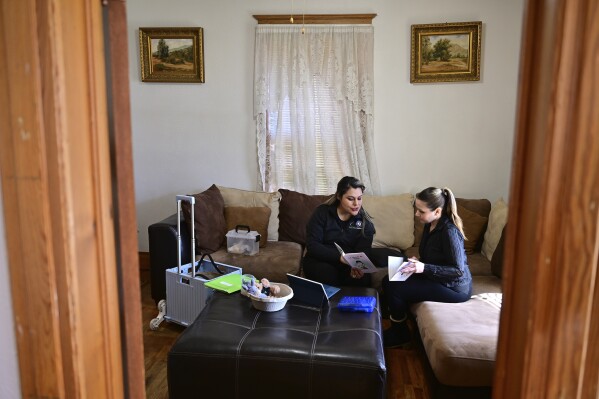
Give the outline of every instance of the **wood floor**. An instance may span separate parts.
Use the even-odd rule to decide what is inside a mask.
[[[157,315],[157,309],[150,295],[149,273],[142,270],[141,275],[142,309],[143,315],[143,328],[146,383],[146,394],[148,399],[168,399],[168,391],[166,369],[166,360],[169,349],[184,328],[174,323],[163,322],[158,330],[152,331],[149,327],[149,321]],[[422,353],[418,348],[418,343],[414,342],[414,349],[394,349],[385,351],[385,355],[388,375],[387,380],[387,399],[428,399],[432,397],[425,376],[427,372]]]

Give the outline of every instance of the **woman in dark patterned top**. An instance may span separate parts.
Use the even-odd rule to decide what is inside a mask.
[[[416,302],[429,301],[453,303],[464,302],[470,298],[472,290],[472,278],[468,267],[464,244],[465,238],[462,221],[457,212],[455,197],[450,189],[429,187],[416,195],[415,203],[416,215],[425,226],[419,248],[420,259],[412,258],[404,271],[414,273],[405,281],[389,281],[388,275],[383,282],[383,287],[390,311],[391,327],[384,331],[384,345],[388,348],[403,346],[411,341],[411,335],[406,322],[409,306]]]
[[[313,213],[307,225],[306,232],[306,253],[301,265],[307,278],[334,286],[371,286],[371,276],[358,267],[350,267],[347,262],[340,254],[335,244],[339,245],[345,253],[364,252],[377,267],[388,267],[388,256],[401,256],[401,252],[386,248],[371,248],[375,232],[375,228],[371,218],[362,206],[362,199],[365,188],[361,181],[354,177],[345,176],[338,183],[335,195],[327,202],[318,206]]]

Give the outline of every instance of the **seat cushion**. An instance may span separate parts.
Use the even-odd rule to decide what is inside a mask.
[[[476,252],[471,254],[467,255],[467,260],[472,276],[492,276],[491,263],[481,252]]]
[[[218,262],[235,266],[241,267],[244,274],[251,274],[258,278],[266,278],[273,282],[287,283],[287,273],[298,274],[300,269],[302,254],[302,247],[298,243],[282,241],[270,241],[266,247],[260,249],[257,255],[252,256],[228,253],[225,248],[223,248],[212,254],[213,259]]]
[[[495,364],[501,302],[501,293],[486,292],[474,295],[468,302],[458,304],[431,302],[423,302],[413,305],[411,309],[415,316],[422,341],[433,372],[440,383],[451,386],[467,386],[472,387],[492,385]],[[493,276],[484,276],[474,278],[474,286],[477,291],[497,291],[500,286],[500,280]]]
[[[502,280],[494,276],[473,276],[473,290],[472,295],[476,295],[488,293],[497,294],[502,293]]]

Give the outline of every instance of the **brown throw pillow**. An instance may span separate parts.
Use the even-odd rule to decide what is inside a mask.
[[[268,228],[271,211],[270,207],[225,207],[224,212],[227,228],[227,232],[236,228],[236,226],[241,225],[249,226],[250,230],[257,231],[260,235],[260,243],[259,245],[261,248],[267,246],[268,234]]]
[[[196,251],[203,253],[212,253],[218,250],[224,242],[226,233],[226,225],[224,213],[224,201],[216,185],[212,185],[209,189],[201,193],[192,195],[195,197],[194,218],[196,245]],[[182,210],[188,227],[191,232],[191,207],[189,202],[182,202]]]
[[[333,195],[309,195],[285,189],[278,189],[282,196],[279,208],[279,241],[289,241],[296,242],[305,247],[306,242],[306,226],[316,207],[329,199]]]
[[[476,213],[481,216],[488,218],[491,210],[491,202],[487,199],[472,199],[456,198],[457,205],[461,206],[471,211]]]
[[[465,249],[467,254],[471,254],[475,252],[476,248],[478,248],[487,226],[488,218],[482,216],[475,212],[469,210],[458,204],[457,208],[458,214],[462,219],[464,232],[467,239],[464,243]]]

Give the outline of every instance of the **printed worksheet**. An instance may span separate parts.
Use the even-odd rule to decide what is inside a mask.
[[[404,262],[402,257],[388,256],[388,273],[390,281],[404,281],[408,279],[413,273],[413,271],[406,272],[402,271],[406,266],[412,263],[410,260]]]

